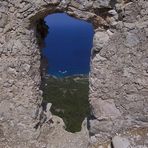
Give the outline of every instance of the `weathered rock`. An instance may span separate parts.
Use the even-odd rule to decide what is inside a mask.
[[[113,143],[114,148],[126,148],[131,147],[130,144],[129,140],[125,138],[119,136],[115,136],[112,141]]]
[[[109,10],[108,13],[112,15],[114,15],[112,16],[119,14],[115,11],[117,10],[112,9],[114,10]]]
[[[109,37],[107,33],[108,32],[103,32],[99,31],[95,33],[94,38],[93,44],[94,46],[93,50],[98,51],[99,52],[105,45],[105,43],[106,45],[109,40]]]
[[[147,128],[142,128],[144,129],[138,128],[136,128],[134,129],[130,131],[130,130],[115,136],[112,140],[113,146],[115,148],[146,148],[148,147],[148,143],[146,141],[148,140],[146,140],[148,137],[147,132],[148,134]]]
[[[111,7],[110,2],[112,0],[96,0],[93,5],[95,9],[96,8],[108,8],[109,7],[110,8]]]
[[[39,148],[43,147],[52,148],[88,148],[86,147],[111,148],[111,138],[114,148],[124,148],[128,146],[132,148],[148,148],[148,133],[147,129],[148,123],[148,57],[147,59],[148,51],[148,2],[143,0],[134,0],[130,1],[126,0],[75,0],[71,1],[67,0],[24,0],[1,0],[0,3],[0,76],[0,147],[5,148],[9,147],[14,148],[18,147],[25,148]],[[40,50],[36,40],[35,29],[38,20],[43,18],[47,15],[55,12],[65,12],[74,17],[91,22],[94,26],[95,31],[92,56],[91,59],[91,69],[89,78],[90,82],[90,91],[89,98],[92,109],[92,118],[84,124],[81,132],[72,134],[65,131],[62,119],[53,116],[54,123],[52,125],[44,122],[41,128],[33,128],[40,120],[38,111],[42,101],[42,94],[40,88],[41,81],[40,70]],[[50,120],[50,111],[48,113]],[[135,131],[134,127],[138,127]],[[87,129],[88,125],[89,131]]]
[[[137,35],[133,33],[128,32],[126,36],[126,43],[125,43],[127,47],[134,47],[135,46],[140,42]]]
[[[91,101],[92,107],[92,111],[94,116],[99,120],[115,119],[116,118],[122,115],[121,114],[120,112],[116,107],[113,99],[106,100],[96,99],[97,100],[93,100]]]

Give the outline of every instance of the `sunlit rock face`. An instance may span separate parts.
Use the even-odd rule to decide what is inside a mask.
[[[122,145],[123,147],[140,148],[148,148],[148,142],[147,133],[148,123],[148,59],[147,57],[148,53],[148,24],[147,20],[148,12],[148,2],[143,0],[136,1],[120,0],[115,1],[111,0],[95,0],[91,1],[65,0],[34,0],[30,1],[14,0],[2,0],[0,3],[0,17],[1,21],[0,26],[0,112],[0,147],[9,147],[14,148],[18,147],[27,148],[39,148],[43,147],[52,148],[84,148],[88,147],[111,148],[111,139],[114,148],[118,148]],[[77,18],[90,21],[94,26],[95,31],[91,62],[91,70],[89,78],[90,82],[90,91],[89,98],[92,111],[92,118],[83,122],[81,132],[73,134],[65,131],[63,122],[59,117],[53,116],[53,122],[43,121],[43,115],[47,115],[51,111],[42,110],[41,104],[42,100],[42,93],[40,90],[41,79],[40,70],[40,48],[37,43],[36,34],[36,29],[37,21],[43,18],[50,13],[59,12],[67,12],[68,14]],[[38,129],[34,128],[37,123],[43,123]]]

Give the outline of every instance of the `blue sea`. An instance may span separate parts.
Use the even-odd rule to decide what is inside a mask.
[[[88,74],[90,70],[90,60],[93,37],[94,33],[92,24],[90,23],[73,18],[64,13],[55,13],[57,14],[48,15],[45,19],[46,24],[49,26],[48,34],[44,42],[45,42],[45,46],[43,50],[43,54],[48,60],[48,73],[49,75],[53,75],[57,77],[61,77],[75,75],[84,74]]]

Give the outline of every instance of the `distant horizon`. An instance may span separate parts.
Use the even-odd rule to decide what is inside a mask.
[[[54,14],[48,15],[44,20],[49,27],[48,34],[46,38],[45,39],[45,46],[43,50],[43,54],[48,60],[48,74],[51,75],[58,77],[62,77],[67,76],[81,74],[88,74],[90,70],[90,60],[93,37],[94,32],[93,29],[93,25],[90,23],[73,18],[64,13],[56,13]]]

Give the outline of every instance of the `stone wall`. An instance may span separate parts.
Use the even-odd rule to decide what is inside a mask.
[[[0,80],[0,147],[5,148],[39,148],[43,147],[52,148],[84,148],[89,147],[96,148],[129,148],[148,148],[148,142],[147,138],[148,132],[148,2],[145,0],[91,0],[40,0],[1,0],[0,3]],[[90,93],[89,98],[92,111],[92,117],[88,122],[84,121],[81,132],[74,134],[66,132],[63,128],[64,124],[60,118],[53,116],[54,123],[50,124],[44,123],[40,128],[36,129],[33,127],[41,120],[40,115],[42,111],[40,111],[42,99],[42,93],[40,89],[41,80],[40,71],[40,49],[37,43],[36,34],[36,22],[40,19],[44,18],[47,14],[55,13],[56,12],[65,12],[74,17],[91,22],[94,26],[95,31],[94,40],[94,45],[92,51],[90,79]]]

